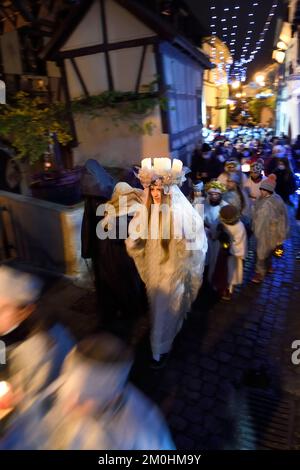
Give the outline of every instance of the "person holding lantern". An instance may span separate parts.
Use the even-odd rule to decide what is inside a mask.
[[[56,323],[48,327],[41,319],[36,310],[36,303],[40,295],[42,285],[40,280],[30,274],[19,271],[3,265],[0,269],[0,342],[6,346],[6,363],[0,366],[0,409],[7,407],[17,415],[33,403],[35,397],[57,377],[62,363],[66,355],[73,346],[74,341],[62,325]]]
[[[179,188],[185,179],[185,171],[180,160],[173,159],[173,165],[170,158],[155,158],[153,167],[150,159],[144,159],[138,172],[138,176],[144,188],[145,194],[143,208],[131,221],[129,227],[129,236],[126,241],[127,251],[134,261],[141,277],[145,284],[148,297],[151,321],[151,330],[150,337],[153,360],[152,367],[159,367],[164,365],[167,356],[171,349],[173,342],[183,323],[184,319],[197,295],[201,285],[207,248],[207,243],[202,219],[183,194]]]

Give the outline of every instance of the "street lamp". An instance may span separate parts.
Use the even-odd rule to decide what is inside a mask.
[[[232,82],[231,85],[232,89],[236,89],[240,88],[241,84],[241,82],[237,80],[236,80]]]
[[[285,58],[285,52],[281,50],[274,50],[273,53],[272,58],[277,62],[280,64],[282,64],[284,62]]]
[[[280,40],[277,44],[277,49],[282,51],[286,51],[288,49],[288,45],[282,40]]]
[[[265,76],[263,74],[259,73],[255,76],[255,80],[258,85],[262,87],[266,86],[265,85]]]

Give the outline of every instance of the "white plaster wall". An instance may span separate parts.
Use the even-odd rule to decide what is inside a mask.
[[[133,39],[147,37],[155,35],[155,33],[128,11],[119,5],[113,0],[106,0],[106,10],[107,26],[108,42],[116,42]],[[92,46],[103,43],[103,34],[99,1],[95,0],[82,20],[61,49],[63,51],[71,50],[77,48]]]
[[[104,54],[96,54],[92,55],[79,57],[75,59],[85,84],[90,94],[93,95],[98,94],[108,89],[105,60]],[[66,71],[70,95],[71,99],[79,97],[83,95],[83,90],[71,63],[69,59],[65,60]]]
[[[103,43],[103,35],[101,23],[100,6],[98,1],[96,0],[92,5],[75,30],[70,36],[64,45],[60,50],[65,51],[83,47],[93,46],[98,44]]]
[[[133,39],[153,36],[155,33],[138,19],[127,10],[118,4],[113,0],[106,0],[106,9],[108,37],[108,42],[116,42]]]
[[[129,130],[128,123],[122,122],[119,127],[115,127],[107,111],[102,118],[92,119],[82,116],[77,116],[75,121],[79,145],[74,151],[74,164],[83,164],[89,158],[95,158],[103,165],[110,167],[128,167],[135,164],[139,164],[142,158],[150,156],[165,156],[169,155],[169,139],[167,134],[162,134],[160,111],[158,106],[154,112],[145,119],[145,121],[150,121],[156,126],[152,135],[143,135]],[[143,121],[138,121],[141,125]]]

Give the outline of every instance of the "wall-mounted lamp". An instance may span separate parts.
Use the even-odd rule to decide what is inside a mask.
[[[272,56],[273,59],[280,64],[282,64],[284,62],[285,56],[285,52],[281,50],[274,50]]]

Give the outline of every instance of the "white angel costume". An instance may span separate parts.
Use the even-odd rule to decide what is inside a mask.
[[[235,225],[231,225],[223,223],[225,230],[229,233],[231,241],[230,248],[230,255],[232,255],[228,257],[228,279],[229,291],[232,292],[234,286],[242,284],[243,280],[243,261],[247,255],[247,236],[245,228],[242,222],[238,221]]]
[[[172,184],[164,189],[170,197],[171,221],[172,225],[168,248],[168,257],[163,249],[161,235],[155,238],[150,236],[143,240],[140,238],[134,239],[129,226],[129,237],[126,242],[127,250],[129,254],[134,260],[140,275],[146,286],[150,308],[151,320],[151,345],[153,358],[158,361],[161,355],[169,352],[176,335],[182,327],[183,321],[197,295],[202,282],[207,244],[203,221],[201,217],[185,197],[176,184]],[[150,221],[154,219],[161,206],[157,204],[152,206]],[[143,224],[145,229],[148,224],[148,217]]]

